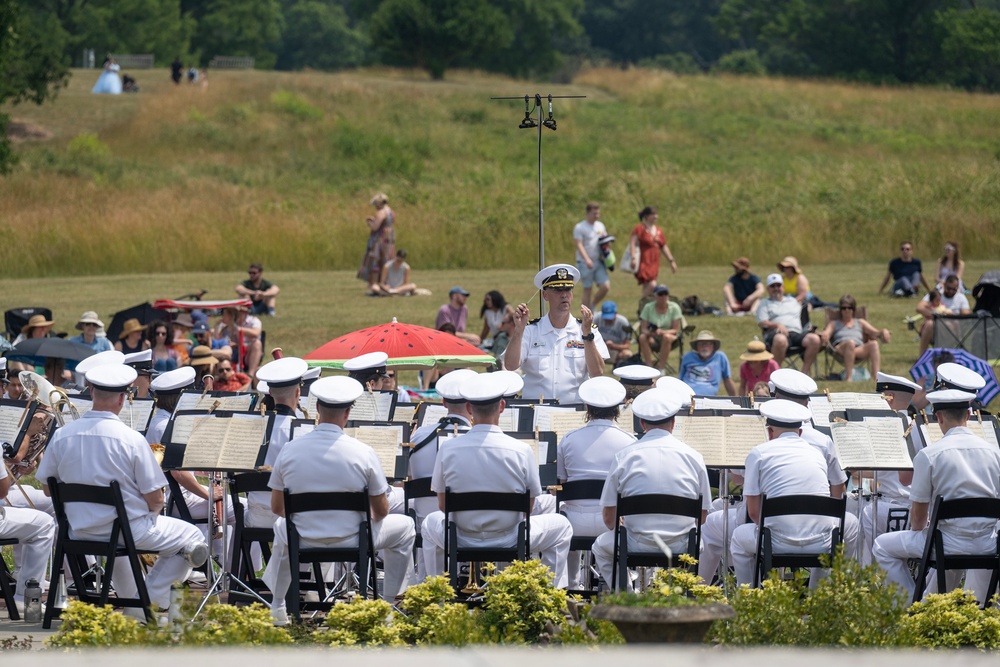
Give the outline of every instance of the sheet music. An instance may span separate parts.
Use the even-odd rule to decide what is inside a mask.
[[[216,421],[227,422],[226,435],[215,467],[227,470],[252,470],[255,465],[264,441],[267,422],[265,418],[246,419],[234,418],[216,419]]]
[[[849,409],[886,410],[892,410],[888,403],[881,394],[867,393],[839,392],[830,394],[830,403],[833,411],[839,411]]]
[[[392,399],[394,394],[390,392],[364,392],[355,402],[350,414],[351,420],[374,421],[388,421],[392,419]]]
[[[912,466],[904,436],[903,422],[897,417],[866,417],[861,421],[834,421],[830,426],[831,434],[840,463],[845,468],[859,470],[910,470]]]
[[[183,468],[196,469],[202,468],[211,469],[217,467],[220,450],[225,439],[229,420],[208,416],[199,416],[192,419],[193,423],[188,435],[182,464]]]
[[[25,411],[25,406],[9,405],[0,405],[0,441],[6,442],[13,445],[17,444],[18,438],[22,429],[19,426],[19,422]],[[20,425],[26,428],[27,420],[25,420],[25,424]]]
[[[569,432],[585,425],[586,412],[572,409],[544,406],[534,406],[534,429],[540,431],[554,431],[557,435],[557,443],[562,440],[563,436]]]
[[[421,420],[420,426],[430,423],[437,423],[442,418],[446,417],[449,411],[441,404],[437,404],[425,403],[422,422]]]
[[[416,404],[397,404],[393,417],[394,421],[412,422],[416,411]]]
[[[991,421],[985,420],[981,423],[974,417],[970,417],[968,421],[967,426],[972,433],[977,436],[996,446],[998,441],[996,431]],[[925,442],[927,446],[935,443],[944,437],[939,424],[935,421],[921,424],[920,427]]]
[[[737,401],[730,398],[694,397],[694,405],[695,409],[724,409],[728,410],[737,409],[745,409],[744,406]]]
[[[218,406],[214,409],[238,412],[246,412],[250,410],[255,396],[249,393],[227,396],[212,396],[210,392],[203,396],[199,392],[181,392],[175,411],[186,410],[193,410],[210,411],[218,400]]]
[[[808,408],[811,410],[813,424],[818,427],[827,427],[830,425],[829,414],[833,409],[830,399],[824,394],[819,396],[809,396]]]
[[[315,428],[314,422],[310,421],[307,423],[301,423],[297,424],[293,423],[291,431],[291,439],[297,438],[312,432]]]
[[[171,418],[172,425],[170,443],[187,445],[191,432],[196,420],[203,417],[198,415],[182,415]]]
[[[678,415],[675,419],[674,435],[703,455],[707,467],[737,468],[743,466],[747,455],[753,448],[767,440],[764,418],[755,414],[725,416],[694,416]]]
[[[76,396],[70,396],[70,403],[76,408],[77,412],[81,417],[88,412],[92,410],[93,406],[93,401],[80,398]],[[64,419],[65,423],[69,423],[75,420],[70,410],[69,412],[68,407],[63,412]]]
[[[498,426],[504,431],[518,431],[518,416],[519,412],[517,407],[507,407],[499,414]]]
[[[125,425],[139,432],[144,432],[148,429],[149,422],[155,409],[155,405],[153,399],[134,399],[131,403],[126,400],[119,414],[119,417]]]
[[[353,429],[346,429],[354,432],[349,434],[373,449],[380,462],[384,473],[387,478],[395,478],[396,457],[400,452],[401,429],[394,427],[383,428],[370,426],[361,426]]]
[[[614,422],[619,428],[627,433],[632,434],[635,432],[634,425],[634,418],[631,406],[620,410],[619,418]]]

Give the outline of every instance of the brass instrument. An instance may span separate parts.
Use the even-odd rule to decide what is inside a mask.
[[[24,436],[28,442],[26,447],[22,444],[23,455],[16,459],[19,452],[15,452],[8,465],[11,478],[18,484],[21,476],[34,470],[51,437],[53,420],[58,420],[58,413],[52,408],[51,394],[57,390],[43,377],[31,371],[22,371],[19,376],[22,385],[30,395],[29,404],[32,400],[42,409],[35,412],[32,422],[28,425]],[[65,396],[65,392],[59,388],[58,392]],[[29,411],[27,407],[24,416]]]
[[[156,443],[150,443],[150,447],[153,453],[158,465],[162,467],[165,452],[165,448],[162,444]]]
[[[469,574],[468,579],[465,585],[461,590],[462,593],[470,596],[482,594],[484,588],[478,584],[478,572],[480,564],[477,562],[469,562]]]
[[[73,421],[79,420],[80,416],[79,411],[73,403],[63,388],[53,387],[48,395],[48,399],[49,405],[60,427],[65,426],[65,418],[64,411],[69,413]],[[56,399],[52,400],[55,393]]]

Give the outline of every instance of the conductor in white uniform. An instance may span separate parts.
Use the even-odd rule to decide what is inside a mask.
[[[545,268],[536,274],[534,281],[549,309],[548,315],[529,323],[529,308],[523,302],[514,311],[515,326],[504,357],[504,367],[509,370],[521,370],[524,376],[523,399],[555,398],[562,403],[579,403],[578,387],[589,377],[599,377],[604,374],[605,360],[610,358],[609,352],[594,322],[592,311],[586,306],[581,306],[581,321],[571,318],[573,287],[581,276],[575,266],[557,264]]]
[[[701,498],[702,508],[700,523],[704,523],[712,501],[707,472],[702,455],[673,435],[674,418],[686,397],[671,390],[655,388],[641,393],[632,404],[633,414],[639,417],[644,434],[637,442],[623,449],[616,455],[607,475],[601,500],[603,522],[608,531],[600,535],[594,543],[593,551],[598,568],[609,585],[613,578],[613,552],[616,535],[617,500],[619,495],[623,497],[648,494],[667,494],[689,498]],[[623,517],[628,532],[628,549],[636,551],[659,551],[654,534],[676,553],[687,550],[689,531],[695,527],[690,518],[671,515],[639,515]]]
[[[273,593],[271,612],[276,624],[287,624],[285,600],[290,583],[290,574],[284,499],[285,488],[294,493],[325,492],[359,492],[367,488],[370,504],[374,549],[381,552],[385,568],[384,595],[389,601],[402,593],[412,574],[412,554],[415,532],[412,520],[407,516],[389,514],[386,476],[372,448],[343,433],[353,403],[365,391],[360,383],[350,377],[338,376],[318,379],[311,387],[311,394],[316,396],[319,423],[312,432],[292,440],[275,461],[269,484],[271,490],[271,508],[275,515],[273,554],[262,577]],[[364,516],[352,511],[306,512],[294,520],[303,547],[320,546],[335,548],[339,546],[356,546],[360,537],[357,529]]]
[[[502,397],[508,389],[507,379],[491,374],[481,374],[463,384],[462,395],[470,405],[474,424],[468,432],[450,440],[438,453],[432,478],[432,488],[438,495],[439,511],[429,514],[422,525],[425,565],[428,576],[444,572],[445,488],[457,493],[478,492],[518,493],[529,492],[532,506],[541,492],[538,465],[534,452],[528,444],[504,434],[498,425],[499,416],[505,405]],[[568,520],[559,513],[530,516],[530,547],[532,553],[541,553],[541,561],[554,572],[554,584],[564,589],[567,585],[567,558],[572,529]],[[450,518],[458,524],[458,540],[464,544],[477,547],[505,547],[515,545],[517,527],[522,518],[518,513],[501,511],[460,512]]]
[[[151,602],[164,610],[169,606],[171,585],[185,579],[191,568],[204,564],[208,555],[208,547],[199,528],[184,521],[159,514],[164,505],[163,489],[166,481],[150,447],[142,435],[126,426],[118,417],[125,400],[125,392],[137,377],[137,372],[128,366],[109,364],[95,367],[85,375],[92,394],[93,408],[79,419],[58,430],[48,447],[37,474],[38,479],[108,487],[114,480],[119,483],[136,549],[157,551],[159,556],[145,578]],[[72,526],[71,537],[82,539],[107,539],[116,516],[114,508],[74,503],[66,507],[67,518]],[[135,597],[136,589],[127,559],[121,558],[114,569],[112,580],[116,591],[125,597]],[[143,614],[140,610],[128,609],[127,613]]]

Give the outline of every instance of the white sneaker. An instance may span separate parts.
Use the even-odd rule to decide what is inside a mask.
[[[286,609],[284,606],[276,608],[271,607],[270,612],[274,626],[282,627],[288,625],[289,621]]]
[[[208,545],[202,541],[193,542],[183,549],[181,553],[186,559],[189,565],[194,568],[202,566],[208,560],[209,550]]]

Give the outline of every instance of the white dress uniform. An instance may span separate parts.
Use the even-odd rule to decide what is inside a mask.
[[[290,438],[292,420],[302,416],[285,405],[276,405],[276,414],[266,452],[264,465],[273,467],[281,451]],[[247,527],[269,528],[273,526],[276,516],[270,510],[270,495],[265,492],[252,492],[247,494],[247,511],[245,515],[245,523]]]
[[[578,387],[588,378],[585,344],[582,338],[583,334],[580,321],[571,317],[566,326],[560,329],[553,327],[549,317],[545,316],[525,326],[521,344],[521,368],[524,378],[523,397],[527,399],[554,398],[563,403],[579,403]],[[598,330],[594,328],[590,333],[595,334],[594,342],[603,359],[608,360],[610,356],[606,345]]]
[[[1000,451],[976,436],[966,427],[952,427],[942,439],[917,453],[914,459],[914,472],[910,492],[910,501],[928,504],[928,528],[934,501],[938,495],[948,499],[968,497],[1000,497]],[[885,533],[876,539],[873,549],[873,558],[888,573],[888,578],[903,587],[911,597],[915,587],[907,566],[907,558],[921,558],[928,533],[926,529],[921,531],[908,530]],[[988,553],[997,547],[997,523],[986,519],[955,519],[941,525],[945,551],[952,554]],[[966,572],[965,588],[974,591],[981,604],[989,581],[989,571],[977,570]],[[946,582],[950,589],[956,587],[962,575],[962,571],[948,571]],[[936,578],[931,577],[927,589],[927,593],[942,592],[936,590]]]
[[[845,484],[848,478],[847,474],[841,466],[831,437],[814,428],[810,422],[803,422],[801,430],[801,437],[814,447],[823,455],[827,468],[827,478],[830,486]],[[848,511],[845,516],[844,533],[844,543],[845,553],[848,557],[857,559],[860,554],[860,531],[859,520],[855,513]]]
[[[830,492],[826,461],[819,451],[793,432],[785,432],[774,439],[757,446],[748,454],[745,471],[744,495],[777,497],[789,495],[806,495],[829,496]],[[840,523],[831,517],[809,517],[788,516],[771,518],[768,523],[776,550],[784,552],[814,552],[830,546],[830,530]],[[731,548],[737,583],[752,584],[758,527],[755,523],[747,523],[737,527],[733,532]]]
[[[432,490],[444,494],[446,487],[457,493],[481,491],[518,493],[527,490],[533,499],[541,494],[538,466],[534,453],[529,445],[505,434],[498,426],[487,424],[472,425],[470,431],[451,440],[439,451],[432,476]],[[567,518],[559,514],[532,515],[530,522],[530,547],[532,553],[541,553],[541,561],[554,572],[554,584],[564,589],[567,584],[567,556],[572,529]],[[459,526],[458,535],[462,543],[471,546],[512,546],[516,539],[516,528],[522,518],[513,512],[484,511],[475,513],[465,512],[453,517]],[[426,572],[430,575],[439,574],[445,571],[444,537],[445,517],[443,511],[434,511],[422,523],[423,548]]]
[[[654,428],[646,433],[641,439],[619,452],[607,476],[600,504],[604,507],[616,507],[618,495],[626,496],[655,493],[668,494],[691,498],[701,496],[703,511],[708,511],[712,498],[704,459],[700,454],[664,429]],[[628,533],[628,546],[631,551],[658,551],[659,547],[651,537],[655,532],[672,550],[683,551],[687,549],[689,532],[694,526],[689,518],[676,516],[638,515],[624,518]],[[597,565],[605,581],[610,585],[613,575],[613,555],[615,531],[608,531],[604,532],[595,541],[593,551]],[[658,390],[650,390],[641,396],[646,396]]]
[[[60,482],[107,486],[113,481],[119,482],[136,548],[159,551],[159,558],[147,574],[146,585],[152,602],[165,610],[169,605],[171,584],[186,579],[190,566],[182,552],[191,545],[203,542],[201,530],[183,521],[150,512],[143,494],[155,492],[165,487],[165,479],[152,451],[142,435],[128,427],[113,413],[93,410],[56,432],[36,475],[42,481],[54,476]],[[86,539],[107,539],[116,513],[111,507],[74,504],[67,506],[67,517],[74,529],[71,536]],[[117,561],[112,580],[116,589],[122,596],[135,597],[136,591],[127,559]],[[88,373],[88,381],[92,382],[91,375],[106,367],[101,367]]]
[[[27,580],[34,578],[45,588],[46,573],[55,535],[55,521],[48,513],[36,509],[17,507],[7,507],[0,503],[0,539],[19,539],[20,553],[17,558],[19,565],[16,572],[16,584],[15,601],[22,605]],[[20,495],[19,491],[11,487],[5,497],[9,500],[15,500],[15,494]],[[6,479],[8,475],[6,469],[0,465],[0,480]]]
[[[449,413],[437,423],[426,424],[415,431],[410,438],[415,447],[437,432],[437,437],[421,447],[413,451],[408,460],[408,475],[410,479],[428,478],[432,476],[437,458],[441,440],[449,439],[466,432],[471,428],[471,423],[466,415]],[[425,517],[432,512],[438,509],[437,498],[416,498],[411,501],[416,514],[416,521],[419,526]]]
[[[339,426],[322,422],[312,432],[292,440],[278,457],[271,475],[269,486],[276,490],[290,489],[293,493],[362,491],[366,486],[370,496],[385,494],[388,485],[378,458],[370,447],[345,434]],[[374,549],[381,552],[385,567],[384,595],[389,601],[401,593],[412,574],[412,551],[415,534],[412,520],[404,515],[390,514],[381,521],[372,523]],[[358,526],[364,517],[359,513],[333,511],[305,513],[296,520],[302,546],[353,547],[359,542]],[[283,608],[290,581],[286,520],[280,517],[274,523],[275,536],[272,557],[262,577],[273,593],[272,609]],[[350,378],[332,377],[318,380],[312,391],[319,394],[324,388],[318,384],[327,380],[344,381]]]
[[[557,449],[557,478],[562,481],[605,479],[619,452],[636,442],[636,438],[620,429],[615,423],[607,419],[594,419],[583,427],[571,431],[564,436]],[[598,536],[607,530],[603,522],[601,504],[598,499],[569,501],[562,503],[559,509],[571,523],[574,536]],[[581,583],[580,552],[569,552],[569,589],[578,589]]]

